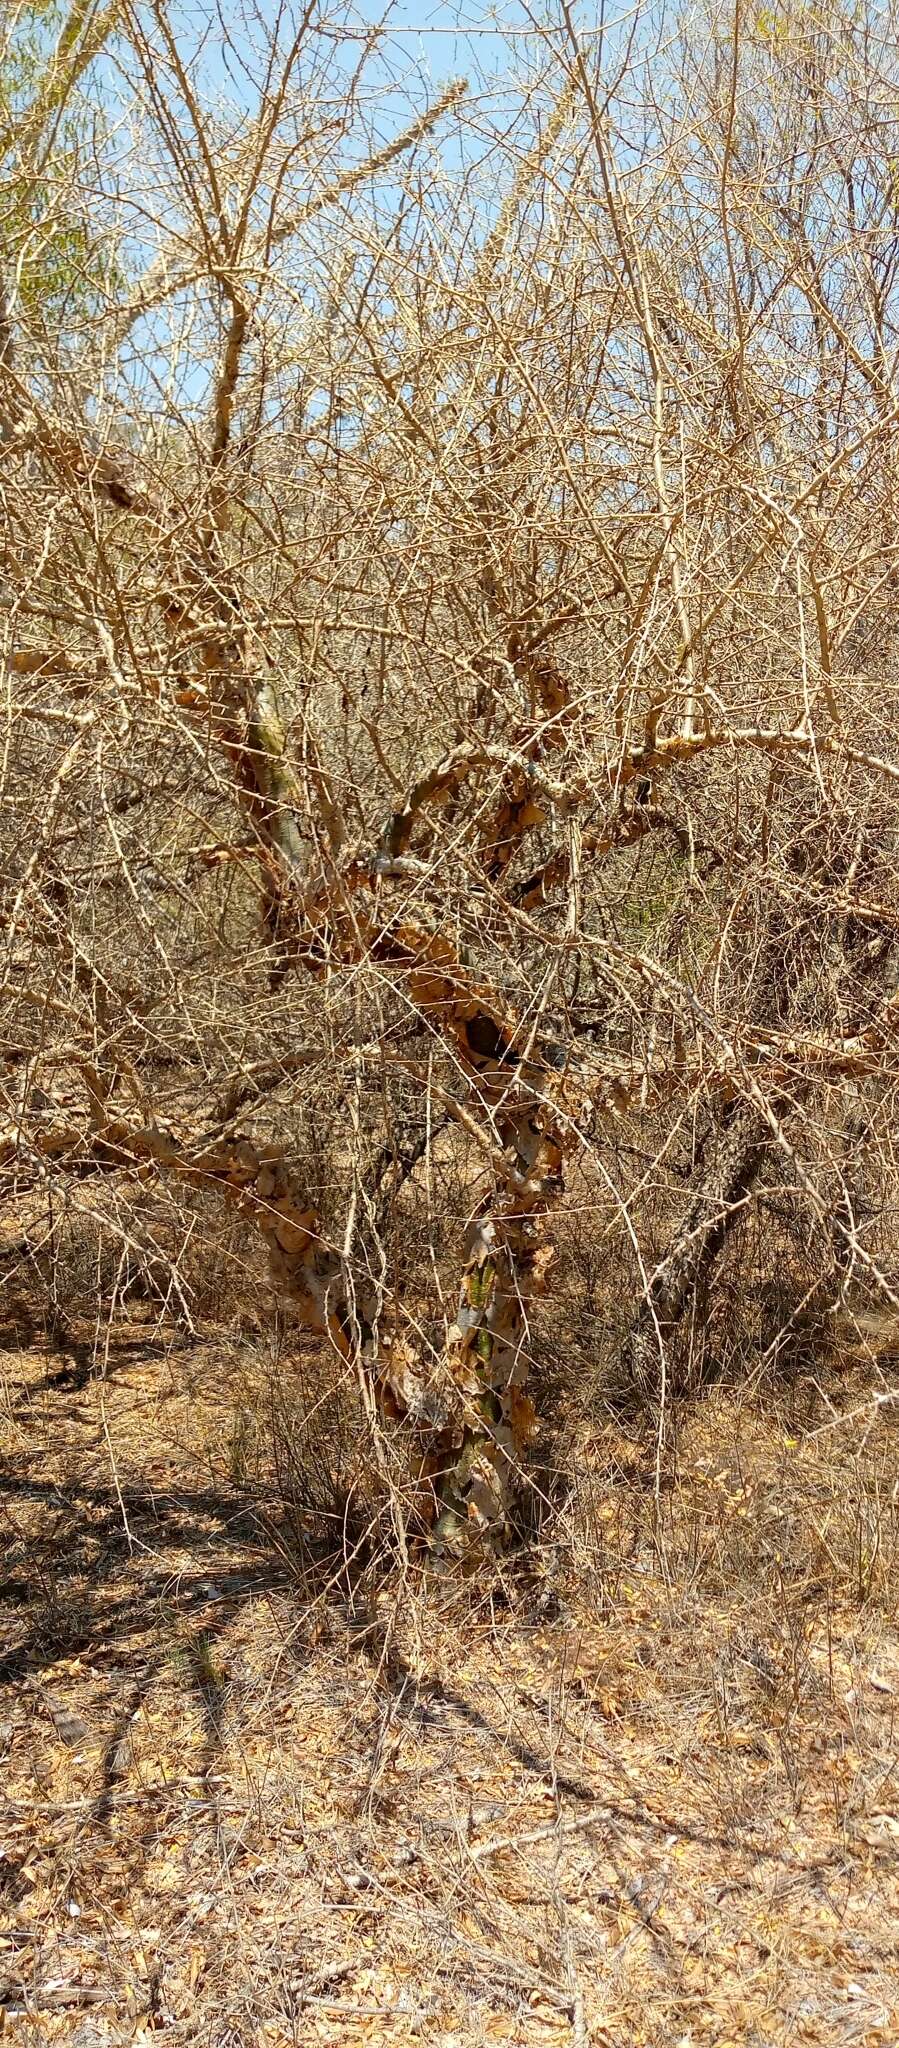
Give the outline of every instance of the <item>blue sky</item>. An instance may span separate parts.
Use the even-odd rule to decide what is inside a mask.
[[[548,54],[526,0],[503,0],[494,10],[475,0],[348,0],[320,0],[320,32],[336,36],[338,64],[349,82],[364,53],[370,30],[378,29],[377,48],[367,59],[362,97],[365,113],[353,140],[336,155],[334,168],[384,142],[408,124],[411,110],[431,104],[451,78],[465,77],[487,121],[466,124],[464,131],[448,116],[433,138],[451,172],[461,168],[462,151],[469,166],[492,147],[488,132],[495,118],[520,113],[523,76],[541,71]],[[303,12],[303,0],[169,0],[167,18],[201,101],[228,102],[238,113],[256,115],[267,46],[275,35],[285,50]],[[160,383],[166,383],[168,309],[140,324],[131,337],[138,356],[160,364]],[[118,61],[113,46],[100,68],[107,71],[109,105],[127,108],[131,82],[129,64]],[[598,0],[571,0],[580,31],[595,51],[599,29]],[[205,403],[206,376],[190,369],[188,348],[180,402]],[[132,250],[137,270],[151,264],[156,250],[152,231],[142,251],[140,210],[136,211]],[[634,19],[626,0],[610,0],[609,48],[613,48],[619,23]],[[559,24],[559,0],[534,0],[534,15]],[[487,177],[481,197],[488,214],[500,195]],[[185,107],[181,126],[190,147],[191,124]],[[645,0],[640,14],[648,21],[653,12],[651,0]],[[380,188],[389,194],[390,172]],[[170,105],[178,97],[168,85]]]
[[[412,67],[438,87],[452,76],[465,75],[482,88],[507,73],[534,34],[534,18],[559,22],[560,10],[553,0],[537,0],[532,12],[521,0],[502,0],[493,8],[474,0],[357,0],[355,12],[360,25],[379,26],[385,55],[399,68]],[[203,40],[203,70],[209,79],[227,85],[221,45],[214,28],[216,7],[201,0],[181,0],[171,8],[171,19],[182,21],[187,46]],[[580,34],[588,41],[600,34],[598,0],[575,0],[573,12]],[[275,20],[278,0],[258,0],[252,41],[258,47],[266,17]],[[238,52],[241,44],[240,9],[235,6],[231,15],[224,0],[220,3]],[[633,9],[622,5],[606,10],[612,18],[608,32],[614,34],[614,15],[631,14]]]

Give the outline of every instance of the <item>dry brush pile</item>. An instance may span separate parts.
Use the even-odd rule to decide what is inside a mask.
[[[161,5],[73,8],[41,85],[7,107],[0,422],[3,461],[2,1176],[13,1201],[92,1204],[121,1264],[150,1262],[140,1205],[169,1202],[168,1297],[188,1310],[181,1253],[211,1226],[213,1196],[242,1213],[267,1248],[272,1287],[374,1419],[401,1530],[429,1525],[438,1553],[503,1541],[520,1514],[541,1407],[557,1238],[574,1239],[596,1282],[595,1340],[620,1380],[657,1403],[716,1364],[729,1249],[751,1231],[755,1290],[775,1289],[779,1332],[799,1316],[899,1308],[894,1145],[897,890],[896,581],[899,574],[896,54],[873,9],[691,12],[582,35],[566,0],[521,42],[503,89],[462,80],[426,95],[388,70],[386,46],[335,7],[242,20],[217,84]]]

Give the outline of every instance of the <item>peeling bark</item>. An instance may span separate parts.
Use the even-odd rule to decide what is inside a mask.
[[[180,587],[162,598],[165,617],[200,646],[203,678],[178,692],[179,703],[217,742],[229,766],[236,798],[251,829],[266,879],[265,921],[278,947],[278,976],[297,966],[316,974],[369,960],[389,970],[427,1025],[451,1048],[470,1090],[470,1109],[493,1155],[498,1185],[472,1225],[457,1310],[444,1353],[445,1379],[456,1391],[455,1413],[444,1421],[403,1334],[380,1335],[376,1309],[352,1289],[342,1256],[325,1242],[319,1217],[305,1205],[279,1150],[260,1151],[247,1140],[194,1154],[155,1134],[119,1133],[97,1107],[91,1143],[122,1165],[141,1157],[189,1179],[217,1183],[252,1212],[268,1247],[273,1276],[307,1323],[368,1376],[382,1413],[405,1424],[418,1443],[424,1433],[439,1504],[434,1543],[448,1553],[502,1540],[509,1532],[521,1458],[537,1424],[528,1389],[528,1314],[551,1264],[546,1223],[563,1187],[563,1160],[576,1112],[564,1052],[537,1042],[496,992],[467,970],[442,932],[390,911],[389,864],[404,857],[416,822],[427,807],[447,801],[477,767],[496,764],[501,776],[499,805],[481,836],[481,863],[492,880],[501,878],[525,835],[554,808],[567,809],[584,791],[554,784],[545,757],[567,744],[570,720],[568,687],[541,639],[527,644],[517,623],[508,631],[508,657],[527,694],[531,714],[513,751],[466,745],[417,782],[369,859],[348,854],[344,825],[323,768],[307,761],[315,807],[289,759],[261,636],[230,590],[219,541],[227,507],[218,496],[247,321],[235,300],[214,411],[212,465],[215,481],[212,525],[181,553]],[[101,458],[91,478],[114,505],[157,523],[159,514],[108,458]],[[52,433],[42,446],[68,472],[84,475],[85,459],[71,440]],[[310,886],[305,849],[317,830],[329,871],[327,883]]]
[[[517,625],[508,634],[507,655],[511,666],[527,692],[531,708],[531,723],[516,736],[515,749],[522,760],[511,762],[504,775],[499,803],[481,835],[480,856],[486,874],[493,883],[502,878],[526,834],[546,822],[547,812],[528,770],[565,744],[571,709],[570,690],[557,665],[543,648],[526,644]]]
[[[548,1113],[532,1100],[504,1114],[508,1154],[519,1159],[499,1206],[487,1206],[473,1229],[456,1324],[451,1332],[447,1363],[462,1406],[447,1419],[440,1389],[427,1385],[413,1346],[398,1332],[381,1342],[376,1302],[350,1282],[342,1253],[328,1240],[318,1211],[306,1203],[281,1149],[243,1137],[202,1145],[166,1132],[93,1115],[91,1128],[56,1127],[42,1133],[36,1146],[41,1155],[70,1167],[115,1171],[153,1168],[198,1187],[216,1187],[253,1219],[266,1244],[273,1281],[279,1293],[293,1304],[305,1328],[326,1338],[339,1357],[357,1366],[367,1376],[381,1420],[404,1425],[412,1491],[424,1523],[437,1517],[432,1538],[434,1550],[475,1555],[478,1544],[506,1537],[521,1455],[533,1436],[537,1419],[527,1391],[527,1306],[543,1285],[550,1257],[540,1233],[551,1202],[561,1188],[562,1149]],[[19,1140],[12,1134],[0,1144],[0,1163],[15,1158]]]
[[[455,1322],[448,1333],[447,1364],[462,1401],[457,1439],[436,1483],[441,1509],[434,1532],[434,1547],[449,1554],[476,1554],[478,1547],[504,1540],[510,1532],[515,1495],[521,1481],[521,1461],[537,1430],[537,1415],[527,1387],[530,1366],[528,1313],[532,1302],[543,1290],[553,1255],[545,1236],[548,1218],[563,1189],[564,1138],[558,1112],[553,1104],[524,1089],[519,1103],[497,1111],[496,1122],[504,1139],[509,1168],[507,1184],[500,1198],[487,1200],[472,1227]]]

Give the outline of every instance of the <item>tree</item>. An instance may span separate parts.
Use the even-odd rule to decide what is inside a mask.
[[[79,197],[80,164],[85,152],[93,146],[98,110],[75,100],[114,29],[119,10],[118,4],[102,6],[78,0],[67,12],[56,0],[42,0],[42,4],[19,4],[10,11],[0,55],[0,150],[5,172],[3,222],[7,298],[14,278],[13,298],[21,304],[31,329],[45,325],[57,343],[66,324],[96,315],[106,270],[104,251],[93,239]]]
[[[682,1332],[704,1319],[718,1259],[754,1200],[775,1200],[780,1245],[830,1218],[814,1284],[845,1296],[849,1275],[895,1298],[888,1232],[892,1066],[896,750],[892,691],[897,191],[882,108],[895,90],[895,55],[867,15],[814,23],[801,7],[673,39],[663,57],[640,40],[581,41],[566,5],[531,45],[516,116],[459,82],[403,124],[376,38],[347,69],[348,18],[310,9],[230,49],[232,103],[210,86],[163,5],[120,18],[129,51],[114,95],[95,156],[89,218],[107,253],[95,318],[53,325],[22,301],[1,371],[8,467],[5,1013],[10,1177],[162,1174],[236,1199],[263,1233],[277,1287],[359,1383],[403,1461],[403,1514],[431,1524],[435,1550],[469,1552],[508,1536],[536,1430],[534,1321],[573,1171],[616,1250],[616,1318],[628,1371],[664,1406]],[[451,1295],[429,1230],[430,1296],[390,1219],[425,1214],[440,1141],[451,1148],[469,1206]],[[296,1121],[335,1132],[343,1185],[325,1203],[304,1178]],[[863,1220],[842,1168],[841,1130],[862,1099],[869,1132],[872,1219]],[[45,159],[26,119],[16,145],[37,191]]]

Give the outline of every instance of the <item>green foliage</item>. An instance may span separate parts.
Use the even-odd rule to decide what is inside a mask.
[[[0,134],[5,165],[2,240],[15,265],[17,313],[30,326],[56,327],[65,317],[88,318],[117,280],[114,262],[89,224],[83,198],[82,162],[87,149],[97,149],[96,115],[75,92],[114,27],[119,4],[99,7],[90,0],[76,0],[68,9],[57,0],[33,0],[16,14],[14,29],[0,55]]]
[[[3,53],[2,86],[5,120],[17,105],[27,105],[34,97],[35,85],[47,56],[48,41],[62,22],[62,7],[54,0],[37,0],[16,15],[14,31]]]

